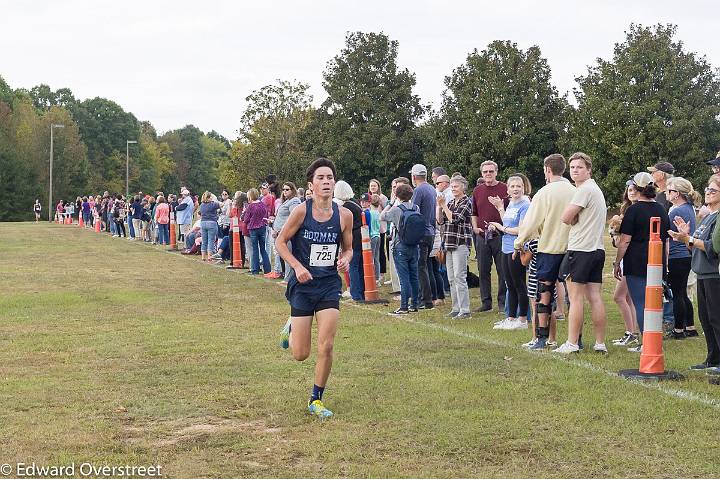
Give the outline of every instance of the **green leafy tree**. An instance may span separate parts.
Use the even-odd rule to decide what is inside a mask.
[[[397,64],[398,42],[381,33],[354,32],[347,34],[345,48],[328,63],[324,75],[323,86],[328,96],[314,116],[313,120],[303,136],[305,148],[315,156],[326,156],[335,160],[341,176],[357,187],[365,188],[371,178],[375,177],[388,186],[391,179],[401,173],[407,174],[413,163],[422,161],[421,139],[415,124],[427,109],[412,91],[416,83],[415,75],[406,69],[400,69]]]
[[[31,215],[30,211],[31,205],[34,201],[33,194],[37,194],[35,175],[27,162],[21,160],[18,154],[12,119],[13,113],[9,104],[0,99],[0,221],[15,221],[29,219]],[[0,90],[3,85],[0,81]]]
[[[659,161],[669,161],[676,167],[677,174],[690,178],[698,188],[706,182],[709,171],[702,162],[716,151],[720,142],[720,84],[717,73],[705,59],[685,50],[682,42],[675,39],[676,27],[672,25],[658,25],[651,28],[632,24],[624,42],[615,45],[613,59],[609,61],[600,59],[588,69],[587,75],[578,78],[579,88],[575,90],[578,108],[571,116],[569,133],[566,139],[567,150],[581,150],[592,156],[594,174],[608,196],[617,202],[621,197],[625,182],[629,176]]]
[[[57,106],[52,106],[42,117],[42,127],[38,134],[43,139],[44,153],[41,157],[41,164],[45,164],[49,159],[49,133],[51,124],[62,124],[66,126],[61,130],[57,130],[54,136],[53,191],[55,198],[71,199],[88,194],[88,171],[87,150],[81,139],[78,125],[74,121],[70,113],[64,108]],[[46,171],[41,166],[38,171]]]
[[[218,187],[217,172],[219,151],[214,148],[220,144],[224,150],[224,145],[218,140],[210,140],[196,126],[188,125],[183,128],[165,133],[159,140],[168,145],[172,162],[175,166],[175,176],[168,179],[170,183],[186,186],[193,191],[200,193],[205,190],[215,191]],[[207,139],[213,142],[207,144]],[[205,145],[209,146],[206,152]]]
[[[11,108],[16,95],[12,88],[5,81],[1,75],[0,78],[0,102],[5,103],[8,108]]]
[[[309,85],[278,80],[277,84],[269,85],[253,92],[246,98],[247,106],[241,118],[239,137],[230,150],[229,157],[220,161],[219,174],[222,183],[229,188],[247,188],[258,185],[269,174],[275,174],[280,181],[293,181],[299,186],[304,184],[304,172],[311,157],[304,149],[300,141],[300,136],[309,123],[312,113],[312,96],[308,94]]]
[[[225,159],[221,160],[218,169],[218,177],[221,185],[232,190],[246,190],[256,185],[259,180],[256,176],[257,169],[253,164],[249,153],[250,147],[248,144],[240,141],[235,141],[232,145],[228,155]]]
[[[495,161],[503,173],[518,171],[527,173],[535,185],[542,181],[542,159],[549,154],[558,151],[558,141],[565,124],[566,101],[560,97],[550,82],[551,72],[547,61],[535,45],[523,51],[514,43],[507,41],[494,41],[482,52],[475,50],[469,54],[464,64],[456,68],[445,80],[446,89],[440,111],[423,128],[431,153],[429,162],[466,174],[473,182],[479,175],[481,162],[488,160]]]
[[[115,192],[125,192],[125,185],[126,141],[139,139],[140,127],[139,122],[133,114],[126,112],[115,102],[100,97],[78,102],[73,115],[79,126],[82,139],[87,147],[90,176],[89,181],[89,187],[94,191],[100,191],[108,189],[108,184]],[[116,189],[118,185],[122,185],[121,189]]]
[[[133,192],[141,191],[152,194],[158,191],[164,191],[164,183],[165,179],[171,172],[174,165],[171,158],[169,146],[165,143],[158,143],[147,131],[143,131],[140,136],[139,145],[137,152],[131,159],[130,168],[130,190]]]
[[[219,133],[214,130],[212,130],[205,135],[208,136],[208,137],[219,141],[225,146],[226,151],[231,149],[231,144],[229,140]]]

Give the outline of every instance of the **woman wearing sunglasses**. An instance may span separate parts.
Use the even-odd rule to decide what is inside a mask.
[[[714,248],[712,240],[720,207],[720,175],[712,175],[705,190],[705,202],[710,212],[702,221],[692,235],[690,231],[690,224],[679,217],[673,218],[678,231],[668,231],[672,238],[676,241],[683,242],[691,252],[691,269],[697,274],[698,315],[704,331],[707,345],[707,355],[705,361],[690,368],[694,370],[706,370],[720,375],[720,317],[720,280],[718,252]]]

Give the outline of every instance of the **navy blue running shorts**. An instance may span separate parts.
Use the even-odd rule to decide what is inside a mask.
[[[308,283],[302,284],[292,277],[286,292],[286,297],[291,305],[291,317],[302,317],[313,316],[316,312],[328,309],[339,309],[340,298],[342,293],[342,283],[338,275],[319,279],[314,279]]]
[[[558,280],[560,267],[561,264],[565,255],[563,254],[551,254],[538,252],[537,257],[537,269],[536,276],[539,281],[554,282]]]

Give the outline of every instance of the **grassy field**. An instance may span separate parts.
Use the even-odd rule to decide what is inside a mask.
[[[517,345],[529,339],[527,332],[492,331],[498,313],[486,313],[464,322],[442,319],[447,307],[399,319],[387,316],[388,307],[344,304],[336,345],[336,360],[324,400],[337,416],[323,423],[304,413],[315,360],[298,363],[277,346],[277,333],[289,314],[282,288],[272,282],[211,266],[148,245],[129,242],[69,226],[0,223],[0,464],[21,462],[51,465],[88,462],[98,465],[161,465],[164,478],[300,477],[398,477],[717,478],[720,474],[720,386],[709,385],[705,374],[689,373],[687,367],[704,359],[703,337],[666,344],[666,365],[687,374],[683,382],[644,385],[619,379],[614,372],[638,365],[639,355],[614,347],[607,357],[585,352],[569,359],[523,351]],[[605,284],[611,339],[622,334],[622,322],[610,297],[613,279]],[[558,340],[565,340],[565,323],[561,323]],[[472,290],[473,308],[478,306],[477,290]]]

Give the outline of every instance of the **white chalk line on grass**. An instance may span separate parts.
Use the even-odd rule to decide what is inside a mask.
[[[586,361],[569,359],[564,356],[547,352],[534,352],[522,349],[517,346],[475,334],[463,332],[441,324],[422,322],[406,317],[384,313],[356,303],[342,303],[384,316],[388,315],[407,323],[441,331],[456,336],[474,340],[489,345],[509,349],[531,355],[536,355],[576,366],[596,373],[600,373],[615,378],[649,389],[658,391],[669,396],[705,405],[720,410],[720,401],[689,391],[668,387],[656,382],[646,382],[639,380],[628,380],[620,377],[617,373],[604,369]]]
[[[390,316],[406,323],[440,331],[449,334],[477,341],[492,346],[518,351],[518,347],[514,345],[475,334],[463,332],[441,324],[422,322],[409,318],[382,312],[357,303],[347,301],[341,304],[368,311],[381,316]],[[672,388],[657,382],[646,382],[638,380],[628,380],[622,377],[622,380],[651,390],[655,390],[672,397],[702,404],[720,410],[720,401],[709,397],[685,390]],[[546,352],[535,352],[519,349],[520,352],[531,355],[536,355],[576,366],[597,373],[620,379],[617,373],[606,370],[586,361],[572,359]],[[192,255],[177,255],[192,260]],[[278,286],[284,288],[283,284],[276,282],[272,282]],[[258,279],[265,279],[258,276],[246,275]],[[151,248],[151,250],[163,252],[164,251]],[[203,263],[210,266],[216,266],[209,263]]]

